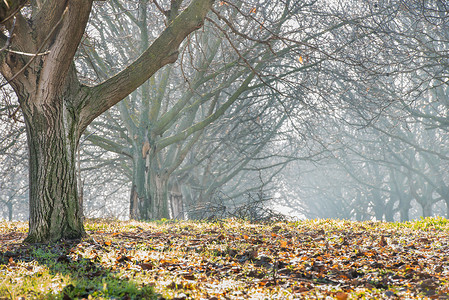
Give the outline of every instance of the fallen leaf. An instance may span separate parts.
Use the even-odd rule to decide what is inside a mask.
[[[142,263],[138,265],[143,269],[141,270],[152,270],[154,267],[154,265],[150,263]]]
[[[196,279],[195,275],[191,274],[182,274],[182,277],[185,279],[190,280],[194,280]]]

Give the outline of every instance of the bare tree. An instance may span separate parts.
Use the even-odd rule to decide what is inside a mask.
[[[2,2],[0,22],[4,25],[7,31],[0,35],[0,47],[3,51],[0,56],[0,71],[15,91],[25,120],[28,140],[30,169],[30,229],[26,242],[46,242],[66,238],[80,238],[84,233],[78,198],[76,175],[76,152],[81,134],[95,118],[128,95],[166,64],[174,62],[178,56],[178,48],[182,41],[193,31],[201,27],[214,1],[208,0],[193,0],[184,10],[178,10],[179,14],[140,56],[126,68],[99,84],[91,86],[80,83],[74,62],[75,54],[82,40],[91,12],[93,1],[70,1],[49,0],[45,1],[31,1],[25,10],[18,10],[16,5],[9,6]],[[172,2],[180,4],[181,0]]]

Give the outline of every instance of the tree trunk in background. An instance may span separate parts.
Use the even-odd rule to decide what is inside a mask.
[[[139,220],[148,220],[149,218],[148,212],[149,204],[149,200],[147,196],[146,185],[145,181],[146,175],[146,162],[143,158],[139,147],[138,151],[134,151],[133,158],[133,170],[132,185],[130,197],[130,219]]]
[[[156,155],[151,151],[145,155],[145,160],[139,148],[139,151],[135,153],[133,169],[133,180],[130,198],[130,218],[138,220],[147,220],[164,218],[168,219],[170,218],[169,193],[168,189],[169,175],[165,174],[161,175],[165,171],[159,169]]]
[[[446,218],[449,219],[449,198],[445,198],[446,208]]]
[[[379,203],[377,203],[374,208],[374,212],[375,214],[376,220],[381,221],[383,220],[383,218],[385,210],[383,206]]]
[[[149,197],[151,204],[151,218],[156,219],[163,219],[161,218],[169,219],[170,217],[168,201],[168,181],[169,177],[162,173],[158,170],[153,169],[150,164],[148,177],[149,187]]]
[[[80,213],[80,217],[84,220],[85,217],[84,212],[84,183],[81,176],[81,168],[80,149],[78,145],[77,154],[77,170],[78,190],[78,198]]]
[[[428,217],[432,217],[432,211],[433,203],[426,202],[425,204],[421,205],[422,207],[423,212],[423,216],[424,218]]]
[[[385,221],[390,222],[394,222],[394,215],[395,213],[393,209],[394,207],[395,201],[391,199],[388,201],[387,202],[385,208]]]
[[[409,215],[410,205],[410,201],[408,201],[402,197],[401,196],[400,205],[400,218],[401,222],[404,222],[409,221]]]
[[[182,220],[184,219],[184,217],[183,196],[178,183],[177,184],[176,182],[172,184],[170,191],[170,200],[172,215],[173,219],[177,219]]]
[[[9,199],[11,200],[6,203],[6,204],[8,211],[8,218],[9,222],[11,222],[13,218],[13,206],[12,199]]]
[[[137,191],[137,188],[134,182],[134,178],[133,178],[130,195],[130,201],[129,214],[129,218],[133,220],[139,220],[139,211],[138,207],[139,203],[139,199]]]

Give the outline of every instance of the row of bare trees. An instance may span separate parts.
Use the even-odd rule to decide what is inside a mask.
[[[311,217],[334,217],[360,219],[395,220],[408,221],[410,217],[440,215],[449,216],[449,187],[448,99],[448,33],[449,7],[442,1],[411,2],[400,2],[393,18],[382,20],[373,35],[383,38],[366,49],[373,56],[363,60],[353,60],[359,72],[350,88],[341,96],[353,103],[360,103],[357,113],[361,112],[362,119],[355,119],[350,110],[323,123],[325,127],[335,128],[327,137],[329,156],[318,165],[291,170],[290,175],[299,178],[302,183],[290,196],[300,200],[287,204],[301,214]],[[376,99],[384,99],[385,106],[374,106],[374,114],[367,114],[365,103],[375,103]],[[348,77],[343,70],[336,81],[346,81]],[[386,4],[379,2],[378,8]]]

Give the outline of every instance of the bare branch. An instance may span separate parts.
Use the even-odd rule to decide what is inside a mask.
[[[91,89],[89,97],[81,115],[82,128],[85,128],[94,119],[99,115],[120,101],[142,84],[158,70],[165,65],[176,61],[178,54],[178,48],[181,43],[189,34],[203,25],[204,19],[212,5],[213,1],[209,0],[195,0],[170,24],[152,44],[139,58],[126,68],[111,78]]]

